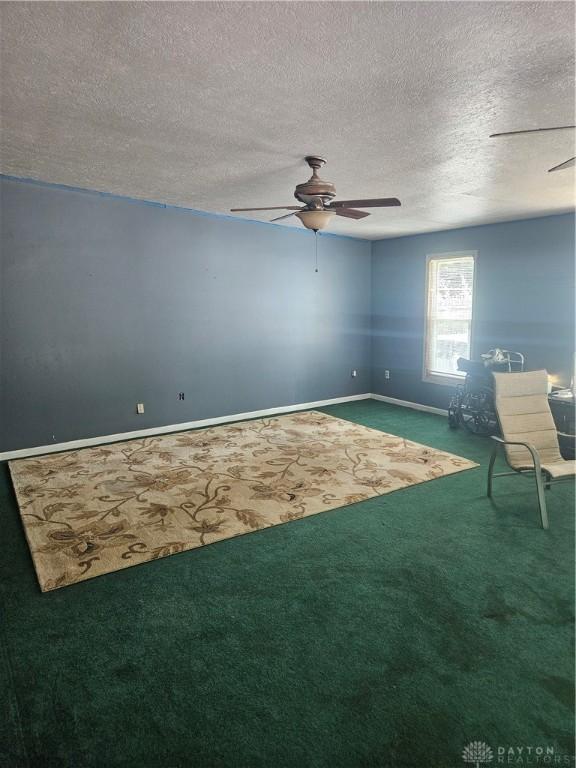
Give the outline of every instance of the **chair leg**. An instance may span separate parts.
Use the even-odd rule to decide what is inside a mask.
[[[488,470],[487,491],[487,496],[492,498],[493,473],[494,466],[497,454],[498,446],[496,445],[493,450],[490,458]]]
[[[538,500],[542,526],[543,529],[548,529],[549,525],[546,504],[543,479],[541,471],[539,470],[535,472]]]
[[[550,490],[551,486],[551,475],[547,473],[546,474],[545,485],[545,489],[548,490]]]

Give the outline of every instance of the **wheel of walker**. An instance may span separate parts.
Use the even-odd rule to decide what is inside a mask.
[[[457,429],[459,426],[459,420],[458,411],[454,407],[450,407],[448,411],[448,424],[451,429]]]

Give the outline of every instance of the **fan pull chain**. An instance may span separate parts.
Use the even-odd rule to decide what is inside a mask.
[[[318,273],[318,231],[314,229],[315,239],[315,272]]]

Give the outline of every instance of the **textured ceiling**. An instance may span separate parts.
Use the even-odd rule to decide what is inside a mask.
[[[2,173],[16,175],[216,212],[239,206],[294,205],[293,187],[310,176],[302,156],[315,152],[329,159],[321,175],[336,184],[339,198],[398,196],[403,207],[378,211],[362,221],[335,220],[330,231],[372,239],[567,211],[574,206],[574,170],[548,174],[547,169],[574,155],[574,131],[489,140],[491,132],[574,123],[574,5],[570,2],[305,2],[3,3],[2,7]],[[266,221],[275,214],[241,214]],[[284,226],[302,226],[292,217]]]

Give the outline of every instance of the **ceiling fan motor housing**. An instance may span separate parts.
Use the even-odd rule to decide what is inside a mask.
[[[295,198],[306,204],[314,203],[315,198],[327,202],[336,196],[336,190],[334,184],[323,180],[317,175],[317,171],[326,161],[322,158],[318,156],[308,156],[304,159],[313,170],[311,178],[306,182],[297,185],[294,194]]]

